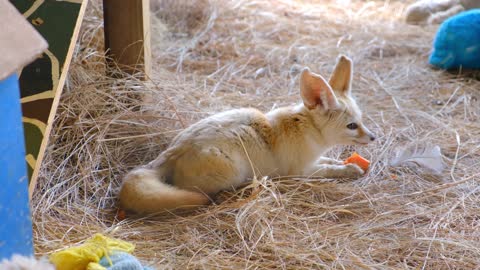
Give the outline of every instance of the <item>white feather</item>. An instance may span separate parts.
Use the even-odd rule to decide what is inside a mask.
[[[438,145],[433,146],[431,145],[421,145],[416,144],[408,146],[402,147],[397,149],[395,156],[390,163],[390,165],[396,167],[413,163],[428,168],[434,172],[439,174],[443,171],[444,167],[444,162],[443,164],[440,148]]]

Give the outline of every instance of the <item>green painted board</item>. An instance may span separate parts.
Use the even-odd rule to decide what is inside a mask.
[[[51,0],[11,0],[10,2],[17,8],[46,40],[49,45],[48,50],[40,57],[21,71],[19,80],[20,84],[21,98],[26,147],[26,158],[30,183],[30,191],[32,192],[36,180],[37,168],[41,161],[58,102],[59,97],[62,90],[66,74],[77,38],[79,29],[87,2],[87,0],[67,0],[63,1]]]

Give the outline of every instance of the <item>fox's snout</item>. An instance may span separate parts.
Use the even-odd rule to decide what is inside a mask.
[[[376,138],[374,134],[369,130],[365,128],[364,133],[365,131],[365,135],[369,138],[370,141],[374,141]]]
[[[374,134],[367,128],[363,126],[358,130],[358,136],[356,140],[354,141],[360,144],[367,144],[374,141],[376,138]]]

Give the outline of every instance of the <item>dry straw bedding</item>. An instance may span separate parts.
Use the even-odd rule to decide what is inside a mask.
[[[151,80],[143,82],[132,76],[116,80],[105,75],[103,52],[101,6],[99,1],[91,1],[82,29],[33,200],[34,235],[37,255],[46,255],[56,250],[79,243],[98,232],[136,243],[135,255],[160,269],[212,269],[275,268],[298,269],[474,269],[480,263],[479,154],[479,82],[474,76],[433,70],[426,62],[435,28],[404,25],[401,15],[407,4],[400,1],[331,1],[164,1],[153,4],[158,12],[152,18],[152,42],[154,70]],[[128,170],[153,159],[181,129],[201,118],[228,108],[250,106],[265,110],[298,102],[298,71],[303,65],[328,76],[339,53],[350,55],[356,64],[353,87],[367,124],[379,136],[375,144],[354,149],[373,161],[369,174],[357,180],[305,179],[294,178],[260,179],[236,193],[225,193],[212,205],[187,214],[117,220],[115,202],[122,175]],[[439,176],[415,168],[391,168],[388,164],[396,148],[412,142],[427,142],[440,145],[447,169]],[[353,150],[337,148],[328,156],[343,158]]]

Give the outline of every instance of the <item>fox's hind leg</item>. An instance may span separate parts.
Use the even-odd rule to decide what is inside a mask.
[[[212,195],[222,190],[235,188],[239,186],[251,176],[251,169],[244,157],[243,153],[235,151],[231,149],[214,146],[201,146],[203,147],[192,148],[192,150],[188,151],[176,160],[173,172],[173,185],[179,188],[197,191]]]

